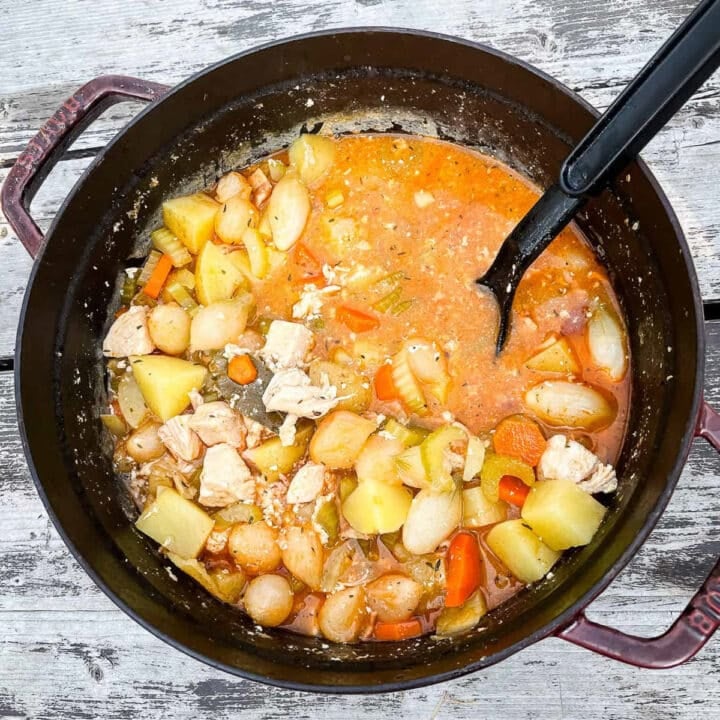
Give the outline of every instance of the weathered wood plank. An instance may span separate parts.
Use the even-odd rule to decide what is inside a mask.
[[[117,610],[79,568],[48,521],[28,475],[16,429],[11,377],[0,373],[0,461],[4,470],[0,493],[3,521],[0,527],[0,603],[0,718],[129,717],[140,708],[147,719],[167,717],[170,711],[178,719],[245,717],[271,719],[286,717],[341,719],[359,717],[501,718],[511,720],[570,718],[628,720],[679,720],[716,717],[720,685],[720,638],[715,638],[695,661],[665,673],[637,670],[594,655],[558,640],[547,640],[486,671],[461,680],[411,692],[367,698],[311,696],[271,689],[218,673],[164,645]],[[629,566],[592,607],[589,616],[630,632],[651,635],[662,631],[682,609],[720,553],[720,488],[719,457],[704,444],[697,445],[667,510],[653,534]],[[709,339],[707,390],[710,401],[720,405],[720,322],[707,323]]]

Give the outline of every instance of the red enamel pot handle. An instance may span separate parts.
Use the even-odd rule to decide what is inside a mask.
[[[45,178],[60,158],[63,152],[86,127],[110,105],[125,99],[152,101],[160,97],[168,91],[168,86],[124,76],[108,75],[96,78],[84,85],[70,97],[40,129],[17,159],[10,171],[0,192],[0,202],[5,216],[29,254],[35,259],[40,250],[44,239],[43,234],[29,213],[29,204]]]
[[[679,617],[665,633],[655,638],[645,638],[634,636],[589,620],[582,613],[567,627],[557,633],[559,637],[604,655],[636,666],[655,669],[669,668],[689,660],[703,647],[720,625],[720,560],[718,560],[705,582]],[[707,404],[703,403],[696,430],[696,436],[702,437],[720,451],[720,415]]]

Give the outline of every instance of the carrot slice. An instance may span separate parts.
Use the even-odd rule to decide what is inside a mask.
[[[494,450],[499,454],[508,455],[520,459],[533,467],[537,465],[546,447],[546,440],[539,426],[531,419],[522,415],[513,415],[502,420],[496,428],[493,438]]]
[[[302,242],[297,242],[293,251],[293,261],[299,271],[298,275],[294,279],[295,282],[313,284],[319,287],[326,285],[325,280],[322,270],[322,265],[309,248]]]
[[[498,493],[499,499],[517,507],[522,507],[530,491],[530,487],[520,479],[516,477],[508,475],[504,475],[501,479],[498,486]]]
[[[460,532],[452,539],[447,555],[446,595],[445,600],[445,607],[458,607],[462,605],[481,583],[481,562],[478,541],[474,534],[467,532]]]
[[[170,255],[163,254],[160,258],[148,281],[143,288],[144,294],[156,300],[169,274],[173,267],[173,261]]]
[[[358,333],[376,329],[380,324],[378,318],[372,315],[348,306],[339,306],[336,311],[336,319],[345,325],[351,330]]]
[[[374,639],[384,641],[398,641],[415,637],[422,634],[422,625],[418,619],[413,618],[409,620],[400,622],[388,623],[378,621],[374,628]]]
[[[377,371],[374,378],[374,386],[376,395],[379,400],[388,401],[399,399],[399,394],[393,379],[393,369],[391,364],[384,364]]]
[[[246,355],[236,355],[229,361],[227,373],[229,378],[238,384],[245,385],[254,381],[258,375],[257,370],[251,358]]]

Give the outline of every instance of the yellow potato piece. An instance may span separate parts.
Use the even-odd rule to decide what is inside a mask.
[[[335,144],[333,140],[327,137],[305,133],[294,141],[290,147],[288,153],[291,166],[297,170],[303,182],[308,185],[313,184],[325,174],[332,164],[335,156]]]
[[[288,446],[283,446],[279,437],[271,438],[255,448],[246,450],[243,455],[248,460],[265,476],[268,481],[273,482],[279,479],[280,474],[288,475],[293,467],[305,454],[313,430],[312,425],[301,427],[296,432],[294,445]]]
[[[568,480],[555,479],[538,482],[531,490],[522,508],[522,518],[545,543],[554,550],[563,550],[571,547],[587,545],[592,539],[599,527],[607,511],[603,505],[573,482]]]
[[[478,487],[469,488],[462,491],[463,509],[463,526],[468,527],[482,527],[506,520],[508,507],[506,503],[502,501],[493,502],[488,499],[482,488]]]
[[[193,389],[198,390],[202,387],[207,373],[206,368],[178,358],[156,355],[130,356],[133,374],[147,405],[161,420],[165,421],[183,412],[190,403],[188,393]]]
[[[560,338],[531,357],[526,363],[526,367],[532,370],[542,372],[551,372],[569,374],[580,374],[580,366],[573,350],[566,338]]]
[[[179,197],[165,201],[162,207],[164,225],[193,253],[198,253],[206,242],[213,238],[215,218],[220,204],[204,193],[197,193],[192,195]]]
[[[173,489],[168,488],[159,492],[155,501],[148,506],[135,523],[136,527],[169,551],[185,559],[196,558],[203,548],[214,526],[214,521],[196,504],[184,498]]]
[[[314,462],[323,464],[332,469],[352,467],[368,437],[377,429],[374,422],[348,411],[340,410],[332,413],[322,420],[310,444],[310,457]]]
[[[212,242],[208,242],[204,245],[197,258],[195,274],[195,287],[198,300],[204,305],[208,305],[214,302],[230,299],[239,287],[248,287],[245,277],[233,257],[235,253],[227,252],[225,248]]]
[[[405,488],[375,480],[363,480],[345,501],[342,506],[342,512],[348,522],[356,531],[367,534],[384,533],[393,532],[401,528],[407,517],[412,500],[412,494]]]
[[[494,526],[486,536],[486,542],[495,555],[501,560],[515,577],[524,583],[531,583],[543,578],[560,557],[560,553],[553,550],[540,540],[534,532],[527,527],[521,519],[504,521]]]
[[[246,582],[245,574],[239,569],[232,571],[221,569],[209,572],[204,565],[195,559],[187,559],[175,553],[169,552],[168,557],[176,567],[191,577],[213,595],[227,603],[236,603]]]

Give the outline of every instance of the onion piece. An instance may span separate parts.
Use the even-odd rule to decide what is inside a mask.
[[[550,425],[584,429],[585,430],[597,430],[606,427],[614,420],[616,413],[616,405],[614,401],[589,385],[564,381],[546,381],[531,388],[525,395],[525,404],[540,419]]]
[[[593,363],[607,374],[612,381],[619,382],[626,375],[628,364],[627,337],[619,319],[614,312],[601,305],[594,312],[587,326],[587,341]]]
[[[285,175],[274,188],[268,204],[267,213],[274,243],[278,250],[285,251],[290,249],[301,236],[309,216],[311,207],[309,195],[305,185],[296,177]]]
[[[117,399],[124,419],[133,429],[139,427],[142,423],[149,411],[148,407],[145,402],[143,395],[133,375],[127,372],[120,380]]]

